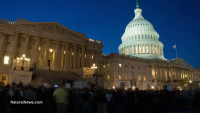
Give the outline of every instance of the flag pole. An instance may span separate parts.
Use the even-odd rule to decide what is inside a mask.
[[[177,45],[176,48],[176,58],[178,58],[177,49]],[[175,43],[175,45],[176,45],[176,44]]]

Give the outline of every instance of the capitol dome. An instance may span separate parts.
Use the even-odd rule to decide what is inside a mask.
[[[144,58],[149,59],[156,58],[165,60],[163,53],[163,46],[164,46],[159,40],[159,35],[155,30],[153,26],[149,21],[145,20],[143,16],[142,15],[142,11],[139,7],[138,1],[137,4],[135,11],[135,17],[130,21],[125,30],[125,32],[121,38],[122,42],[118,49],[120,54],[124,54],[126,55]]]

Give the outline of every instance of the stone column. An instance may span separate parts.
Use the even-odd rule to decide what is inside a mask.
[[[149,54],[152,54],[152,45],[149,45]]]
[[[70,56],[69,61],[69,68],[70,72],[72,70],[72,66],[73,58],[72,60],[73,57],[72,52],[72,48],[70,48],[69,58]]]
[[[4,53],[5,43],[5,36],[2,34],[0,34],[0,65],[3,64]]]
[[[129,55],[132,55],[132,49],[130,45],[129,48]]]
[[[95,54],[95,62],[96,66],[98,66],[98,62],[99,64],[98,59],[99,59],[98,56],[99,55],[97,51],[97,54]]]
[[[82,56],[81,54],[82,58],[81,57],[82,61],[81,59],[82,62],[81,64],[83,65],[81,67],[83,68],[84,67],[85,55],[85,49],[86,48],[82,47]]]
[[[64,67],[64,71],[68,71],[68,68],[70,64],[68,58],[69,60],[69,56],[68,56],[70,53],[70,51],[68,51],[68,44],[66,42],[65,47],[65,54]]]
[[[76,45],[75,44],[74,49],[73,62],[73,70],[77,69],[76,68],[76,61],[77,51],[76,53],[77,49]]]
[[[62,45],[61,55],[61,59],[60,64],[61,62],[60,66],[60,70],[64,71],[63,70],[64,66],[63,67],[64,63],[64,45]],[[66,53],[65,52],[65,54],[66,54]]]
[[[80,48],[78,48],[77,56],[78,60],[77,58],[78,62],[77,69],[81,68],[80,67]]]
[[[60,53],[59,42],[56,42],[55,56],[54,59],[54,65],[53,63],[54,67],[53,65],[55,71],[59,71],[59,66],[58,66],[60,59]]]
[[[38,67],[37,68],[38,58],[38,53],[39,49],[38,51],[39,47],[39,42],[40,42],[39,38],[36,38],[35,40],[35,44],[33,49],[33,53],[32,56],[33,56],[31,60],[31,67],[34,67],[32,68],[37,69]]]
[[[10,55],[10,61],[8,61],[12,63],[10,63],[12,67],[13,62],[13,58],[14,60],[16,56],[16,51],[18,38],[18,34],[13,35],[15,36],[10,36],[13,37],[13,41],[11,42],[12,44],[11,43],[12,47],[12,50],[8,52],[11,52],[9,53]]]
[[[147,54],[147,44],[144,45],[145,49],[145,54]]]
[[[29,36],[27,34],[25,37],[25,41],[22,48],[22,54],[25,54],[27,57],[28,53],[28,48],[29,40]]]
[[[49,40],[46,40],[45,48],[44,59],[43,57],[44,64],[43,65],[43,69],[48,70],[49,70],[48,62],[49,52]]]

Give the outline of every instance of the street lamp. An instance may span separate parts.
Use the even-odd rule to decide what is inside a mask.
[[[153,91],[155,88],[154,86],[151,87]]]
[[[96,88],[98,88],[98,74],[96,74],[96,69],[98,68],[94,63],[93,66],[90,68],[95,70],[96,82]]]
[[[17,58],[17,60],[21,60],[22,62],[21,70],[24,70],[24,61],[30,61],[30,59],[26,58],[26,55],[24,53],[21,58]]]

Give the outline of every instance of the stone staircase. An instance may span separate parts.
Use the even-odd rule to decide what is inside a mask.
[[[35,86],[39,86],[44,84],[42,83],[47,83],[51,86],[54,86],[56,84],[58,85],[63,83],[64,80],[66,83],[67,79],[69,81],[79,81],[83,79],[80,76],[74,72],[62,72],[58,71],[42,70],[34,70],[32,76],[32,80],[31,85]]]

